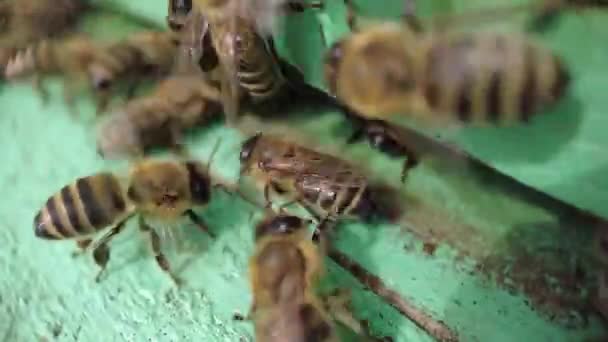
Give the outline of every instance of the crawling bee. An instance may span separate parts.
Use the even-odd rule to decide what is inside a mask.
[[[213,87],[200,77],[182,75],[169,78],[161,82],[152,94],[129,102],[124,107],[108,117],[100,126],[98,137],[98,148],[99,154],[106,158],[112,158],[124,156],[143,155],[149,148],[165,146],[180,148],[181,137],[184,131],[206,122],[221,112],[219,89]]]
[[[248,174],[263,183],[266,203],[270,206],[270,191],[285,195],[289,200],[284,206],[297,202],[304,206],[321,223],[329,223],[340,218],[358,218],[367,221],[375,215],[393,219],[397,213],[388,201],[379,203],[379,194],[385,190],[375,184],[371,185],[366,176],[349,163],[336,157],[330,156],[276,137],[259,133],[248,139],[242,145],[240,155],[241,175]],[[385,197],[390,198],[388,191]]]
[[[73,108],[73,96],[77,88],[83,83],[89,83],[97,98],[97,109],[98,113],[106,108],[111,90],[118,78],[126,79],[140,77],[151,73],[161,75],[168,72],[172,65],[176,48],[169,33],[161,32],[140,32],[122,41],[107,46],[94,41],[88,37],[82,35],[52,40],[43,40],[17,53],[6,65],[5,72],[6,79],[14,79],[33,75],[36,81],[35,87],[42,92],[43,98],[49,97],[41,86],[40,77],[46,75],[59,74],[68,76],[67,88],[64,94],[66,102]]]
[[[355,33],[336,43],[330,48],[325,58],[325,77],[330,92],[336,96],[358,114],[368,118],[391,118],[394,113],[407,113],[426,121],[445,120],[467,123],[490,123],[526,121],[563,98],[569,85],[570,75],[562,60],[552,52],[523,37],[488,32],[472,33],[416,30],[413,25],[390,22],[377,24],[363,30],[357,31],[355,16],[350,14],[349,21]],[[412,18],[407,12],[403,17]]]
[[[223,97],[223,104],[227,119],[232,124],[236,123],[240,102],[245,97],[255,103],[263,103],[270,99],[275,99],[286,87],[288,83],[282,72],[272,38],[266,39],[256,25],[255,17],[240,14],[244,2],[237,0],[200,0],[195,3],[207,22],[200,34],[201,38],[208,33],[211,38],[211,44],[217,55],[223,76],[221,86]]]
[[[184,216],[190,219],[201,229],[213,237],[203,219],[194,212],[195,208],[203,207],[209,202],[211,183],[207,167],[196,161],[177,162],[173,161],[143,160],[133,166],[125,183],[118,175],[110,173],[99,173],[78,179],[50,197],[34,219],[34,230],[37,237],[49,240],[60,240],[73,239],[78,241],[79,248],[88,248],[95,234],[112,226],[92,247],[95,262],[101,268],[96,278],[98,282],[110,257],[108,244],[113,237],[123,231],[126,220],[139,213],[139,223],[141,231],[149,235],[156,260],[161,269],[177,282],[177,278],[172,273],[168,262],[161,250],[159,234],[146,221],[151,220],[172,223]]]
[[[121,41],[109,45],[103,48],[103,53],[98,54],[88,67],[89,76],[93,89],[97,92],[98,104],[97,109],[98,113],[106,109],[109,99],[110,92],[116,81],[128,79],[133,83],[129,93],[132,94],[136,81],[144,76],[152,75],[157,76],[168,74],[173,65],[177,49],[174,34],[170,32],[145,31],[134,34]]]
[[[253,295],[253,301],[249,317],[254,321],[256,341],[270,342],[275,341],[340,341],[335,327],[334,320],[347,326],[360,335],[364,334],[363,328],[347,309],[344,302],[340,303],[330,296],[323,298],[316,294],[317,283],[324,271],[323,264],[324,248],[312,242],[307,228],[308,222],[297,217],[285,215],[273,216],[264,219],[257,225],[255,233],[256,246],[249,265],[251,287]]]
[[[108,55],[88,37],[83,35],[76,35],[69,38],[44,40],[32,45],[27,48],[16,53],[6,65],[4,72],[7,79],[12,80],[25,77],[34,76],[34,88],[39,92],[44,100],[48,100],[48,93],[42,85],[42,76],[63,74],[68,79],[64,84],[64,99],[72,109],[74,101],[74,95],[79,85],[84,81],[86,82],[90,66],[93,61],[101,58],[110,60],[112,57]]]

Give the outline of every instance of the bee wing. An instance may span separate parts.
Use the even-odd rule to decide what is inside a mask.
[[[205,44],[203,43],[205,38],[209,33],[209,23],[199,11],[193,9],[187,17],[185,23],[183,31],[180,38],[178,51],[175,58],[174,67],[175,72],[179,74],[190,74],[194,71],[199,71],[198,63],[205,54]]]
[[[221,61],[222,77],[221,76],[222,101],[225,113],[229,122],[235,123],[239,110],[239,104],[241,95],[240,90],[240,82],[238,77],[240,56],[238,46],[240,39],[238,31],[238,17],[232,16],[228,21],[225,33],[218,36],[218,39],[223,39],[222,45],[226,44],[227,47],[222,55]]]

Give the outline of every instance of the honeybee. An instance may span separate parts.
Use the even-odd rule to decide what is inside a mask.
[[[40,94],[45,102],[48,98],[48,93],[42,84],[42,76],[62,74],[69,79],[64,84],[64,99],[71,109],[73,109],[74,95],[79,85],[86,80],[89,71],[89,67],[94,60],[102,58],[110,60],[111,56],[104,55],[105,53],[95,42],[85,35],[75,35],[68,38],[43,40],[17,52],[7,63],[4,70],[5,77],[9,80],[32,76],[34,80],[34,87]]]
[[[126,221],[135,215],[139,215],[140,230],[149,236],[153,252],[159,267],[178,283],[178,278],[172,273],[169,263],[161,251],[161,243],[159,235],[147,222],[152,219],[158,222],[174,223],[181,217],[187,217],[198,227],[213,237],[204,220],[194,212],[194,209],[204,207],[210,200],[211,181],[207,167],[196,161],[181,162],[156,160],[142,160],[133,166],[126,181],[119,176],[111,173],[99,173],[78,179],[74,182],[65,186],[58,192],[50,197],[34,219],[34,232],[37,237],[49,240],[77,240],[80,248],[88,249],[95,234],[112,226],[102,237],[92,244],[93,256],[96,263],[100,268],[95,281],[99,281],[110,257],[108,244],[113,237],[123,231]]]
[[[256,247],[249,264],[250,284],[254,296],[249,317],[254,321],[256,340],[265,342],[278,341],[302,342],[307,341],[340,341],[335,327],[334,320],[347,326],[357,333],[363,335],[364,331],[360,324],[346,308],[346,302],[338,299],[340,295],[331,295],[324,298],[316,293],[317,284],[324,271],[323,263],[324,253],[323,245],[317,245],[311,241],[307,227],[309,222],[298,217],[280,214],[266,217],[256,227],[255,233]]]
[[[180,149],[181,138],[184,131],[206,122],[221,113],[219,89],[215,88],[203,79],[196,76],[178,75],[166,79],[159,84],[153,93],[147,96],[130,101],[122,108],[110,115],[100,126],[97,145],[99,154],[105,158],[113,158],[137,155],[141,156],[150,148],[168,146]]]
[[[103,53],[98,54],[88,67],[89,77],[98,99],[97,109],[98,113],[106,109],[111,91],[117,79],[128,79],[133,83],[129,93],[132,94],[136,81],[142,77],[150,75],[159,76],[168,74],[173,66],[177,49],[174,34],[170,32],[145,31],[134,34],[121,41],[109,45],[103,48]]]
[[[270,99],[276,99],[283,90],[287,89],[288,82],[282,72],[272,38],[265,37],[258,28],[254,16],[240,14],[246,3],[238,0],[197,0],[196,4],[198,9],[207,22],[199,36],[210,35],[211,44],[218,58],[220,68],[224,76],[221,81],[224,111],[230,124],[236,123],[238,113],[241,100],[246,98],[255,104],[263,103]]]
[[[46,75],[59,74],[67,76],[66,87],[64,94],[66,102],[73,109],[73,97],[76,90],[83,83],[89,83],[97,98],[97,113],[103,111],[106,107],[109,100],[109,96],[117,78],[130,79],[144,75],[155,74],[160,75],[168,72],[173,64],[176,48],[172,40],[172,34],[163,32],[140,32],[117,43],[106,45],[96,42],[87,36],[81,35],[58,39],[40,41],[16,53],[6,65],[4,72],[7,79],[14,79],[33,75],[35,80],[35,88],[40,91],[45,100],[48,96],[41,84],[41,77]]]
[[[267,207],[270,207],[270,190],[285,196],[290,200],[283,207],[296,202],[302,205],[321,223],[321,227],[338,219],[358,218],[368,222],[374,215],[393,219],[397,213],[389,200],[380,202],[380,197],[391,198],[390,193],[378,185],[370,183],[366,176],[349,163],[339,158],[316,151],[279,138],[279,137],[258,133],[245,141],[242,145],[240,155],[241,175],[247,174],[262,182]]]
[[[363,30],[357,30],[355,16],[349,20],[354,33],[332,45],[325,57],[325,78],[330,92],[336,96],[358,114],[368,118],[396,118],[395,113],[404,113],[425,121],[452,121],[466,123],[492,123],[522,121],[526,122],[534,115],[553,105],[565,95],[570,82],[569,70],[558,55],[526,38],[514,35],[486,32],[471,33],[417,30],[403,23],[386,22],[373,25]]]

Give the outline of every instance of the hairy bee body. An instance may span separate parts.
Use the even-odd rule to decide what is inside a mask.
[[[318,341],[323,342],[338,341],[334,325],[330,316],[326,311],[321,300],[315,293],[315,288],[319,278],[323,271],[322,252],[311,240],[304,220],[293,216],[281,215],[264,219],[256,228],[256,246],[249,265],[251,286],[253,294],[252,316],[254,321],[257,341],[277,342],[282,341]]]
[[[245,142],[242,147],[241,154],[241,173],[247,172],[262,179],[266,186],[271,186],[276,192],[291,194],[319,218],[339,218],[356,217],[368,220],[377,208],[369,187],[368,179],[348,162],[275,137],[258,134]]]
[[[35,232],[36,236],[46,239],[64,239],[81,238],[94,234],[98,231],[105,228],[129,213],[128,201],[119,181],[112,173],[101,173],[79,179],[75,182],[64,187],[57,193],[49,198],[43,208],[39,211],[34,220]]]
[[[371,118],[382,118],[397,113],[420,115],[424,119],[450,120],[467,123],[492,123],[526,121],[533,115],[542,111],[559,100],[565,95],[570,79],[568,71],[558,56],[546,49],[522,37],[493,33],[452,33],[430,32],[416,33],[404,25],[396,23],[383,23],[356,33],[333,46],[326,58],[325,75],[330,91],[359,114]]]
[[[126,181],[122,183],[117,176],[110,173],[102,173],[78,179],[50,197],[34,219],[34,231],[36,236],[49,240],[76,239],[80,248],[85,248],[92,243],[91,235],[104,229],[109,230],[93,244],[93,258],[101,269],[96,278],[98,282],[110,257],[108,244],[113,237],[123,231],[126,221],[134,215],[139,213],[139,226],[141,232],[147,234],[158,265],[164,271],[178,284],[178,279],[171,273],[169,264],[161,250],[161,242],[157,231],[148,224],[147,220],[169,224],[175,224],[179,218],[186,216],[200,228],[211,235],[203,219],[193,213],[193,208],[206,206],[210,199],[210,180],[207,168],[197,161],[167,161],[146,159],[134,164]]]
[[[95,233],[125,218],[136,211],[144,215],[165,220],[171,220],[177,218],[193,206],[206,204],[209,199],[209,181],[203,167],[197,162],[178,162],[150,160],[144,160],[133,166],[126,188],[117,176],[110,173],[102,173],[80,178],[75,182],[64,187],[60,191],[49,198],[43,208],[37,213],[34,222],[36,236],[47,239],[60,239],[81,238]]]
[[[172,66],[175,58],[176,48],[174,41],[174,35],[170,32],[143,31],[128,37],[124,40],[110,45],[105,48],[106,52],[105,56],[111,56],[113,59],[99,59],[94,61],[90,67],[91,72],[95,73],[92,78],[96,87],[107,87],[109,82],[123,75],[144,75],[151,72],[161,75],[168,72]]]
[[[58,40],[43,40],[20,51],[8,62],[5,68],[5,76],[9,79],[30,76],[34,74],[39,74],[43,75],[63,73],[73,77],[80,77],[86,74],[88,65],[95,59],[98,53],[98,49],[95,45],[89,38],[82,36],[74,36],[69,38]]]
[[[186,130],[205,123],[221,113],[219,90],[213,87],[200,77],[194,76],[174,76],[161,82],[151,95],[132,100],[101,123],[98,135],[98,151],[104,158],[110,158],[134,155],[143,155],[149,148],[158,147],[175,146],[180,143],[181,136]]]
[[[233,68],[237,80],[240,86],[254,103],[264,101],[274,97],[282,89],[286,82],[273,55],[270,51],[264,39],[257,33],[253,23],[241,17],[235,17],[230,21],[211,21],[209,29],[213,45],[218,55],[220,62],[227,67],[228,71]]]

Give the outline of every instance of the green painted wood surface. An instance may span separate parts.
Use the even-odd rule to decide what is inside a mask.
[[[62,102],[58,82],[53,82],[51,102],[44,108],[27,84],[3,86],[0,95],[0,143],[5,147],[2,185],[8,195],[1,203],[0,258],[0,338],[5,333],[7,341],[37,341],[43,338],[61,341],[228,341],[251,340],[251,325],[231,321],[232,313],[247,311],[250,299],[246,277],[247,258],[252,249],[250,212],[253,208],[236,198],[216,192],[210,207],[201,212],[220,237],[212,243],[191,227],[184,227],[185,243],[180,254],[168,245],[169,257],[187,283],[184,289],[175,290],[168,279],[158,270],[134,226],[112,243],[112,255],[106,279],[99,285],[94,282],[95,266],[90,258],[71,258],[73,244],[42,241],[33,236],[32,218],[49,195],[77,177],[104,169],[120,170],[127,166],[125,162],[104,162],[95,155],[93,109],[86,96],[81,99],[82,118],[71,118]],[[585,325],[570,310],[558,311],[556,319],[550,320],[527,304],[531,299],[510,288],[523,281],[511,269],[523,261],[531,265],[530,271],[546,271],[548,279],[554,268],[574,272],[576,260],[584,260],[585,271],[593,270],[589,260],[592,228],[579,218],[501,188],[498,181],[482,179],[470,171],[442,167],[442,161],[426,163],[413,173],[404,191],[408,211],[401,226],[387,224],[373,227],[356,224],[344,225],[338,238],[338,246],[412,301],[455,329],[464,341],[582,341],[587,337],[607,336],[601,322],[593,315]],[[330,283],[354,288],[354,306],[359,317],[369,319],[374,331],[394,337],[396,341],[431,341],[429,337],[330,263]],[[188,138],[194,155],[206,160],[215,141],[222,136],[222,144],[212,171],[228,179],[235,178],[238,163],[236,154],[242,135],[217,124]],[[297,121],[299,130],[318,136],[318,143],[336,145],[335,133],[344,124],[339,114],[327,112],[309,120]],[[366,158],[374,171],[392,176],[398,173],[400,162],[388,160],[362,145],[345,148],[344,155],[350,158]],[[122,18],[103,16],[89,19],[85,27],[104,37],[123,35],[137,28]],[[306,39],[281,48],[313,76],[318,69],[317,60],[300,54],[321,41],[315,34]],[[305,15],[292,21],[288,30],[298,33],[298,27],[309,27],[315,16]],[[424,252],[423,244],[435,241],[440,245],[433,255]],[[539,274],[530,274],[533,285],[547,285]],[[164,8],[165,1],[154,0],[149,7]],[[531,253],[532,257],[520,258],[522,251]],[[159,10],[150,10],[154,15],[165,14]],[[543,257],[551,259],[546,265],[541,263]],[[491,269],[487,274],[480,270],[483,266]]]

